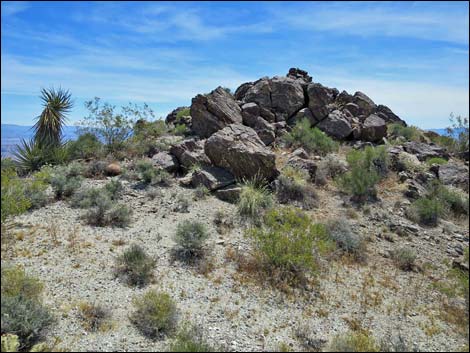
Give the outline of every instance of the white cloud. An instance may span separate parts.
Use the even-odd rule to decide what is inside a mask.
[[[11,16],[21,12],[24,11],[30,7],[30,6],[29,2],[25,1],[2,1],[1,4],[1,10],[2,16]]]

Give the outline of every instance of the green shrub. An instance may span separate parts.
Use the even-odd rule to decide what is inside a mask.
[[[114,200],[120,199],[119,198],[123,191],[123,187],[122,183],[118,180],[117,179],[113,179],[104,186],[104,190],[109,194],[111,199]]]
[[[220,352],[221,350],[213,347],[206,342],[203,336],[202,330],[199,327],[186,325],[181,329],[179,330],[170,346],[169,352]]]
[[[75,208],[80,208],[84,209],[93,207],[97,205],[97,199],[108,196],[103,194],[103,190],[100,188],[87,188],[79,191],[74,194],[71,199],[71,206]]]
[[[156,264],[156,261],[149,257],[141,246],[134,244],[124,251],[124,253],[116,259],[116,265],[115,272],[116,276],[122,278],[127,283],[132,286],[137,286],[142,287],[148,284],[153,277],[152,272]]]
[[[369,332],[361,331],[351,332],[346,334],[340,335],[335,336],[331,342],[328,351],[333,352],[379,352],[380,348],[379,346]]]
[[[73,195],[76,190],[80,187],[81,183],[81,177],[69,177],[65,174],[58,172],[53,175],[51,179],[51,185],[54,192],[56,198],[59,199],[67,198]]]
[[[134,125],[134,135],[128,139],[126,146],[128,154],[136,156],[146,156],[150,157],[159,151],[159,148],[156,144],[154,140],[164,135],[168,132],[168,127],[163,120],[157,120],[152,122],[144,119],[139,119]]]
[[[301,210],[290,207],[269,210],[264,217],[264,225],[249,229],[245,234],[254,240],[255,252],[255,257],[263,269],[268,273],[270,278],[276,281],[286,282],[290,285],[297,285],[305,283],[307,274],[314,275],[318,269],[318,257],[322,254],[329,252],[334,248],[334,244],[328,239],[325,227],[319,224],[313,224],[308,216]]]
[[[78,177],[84,175],[85,171],[85,169],[84,165],[76,161],[74,161],[70,163],[64,170],[67,177]]]
[[[283,136],[284,141],[288,147],[303,147],[306,151],[322,155],[326,155],[328,153],[336,151],[338,148],[338,143],[337,143],[323,132],[317,128],[312,128],[309,120],[305,118],[298,122],[291,131]]]
[[[15,172],[17,172],[17,164],[12,158],[8,157],[1,157],[1,169],[2,171],[11,169],[12,170]]]
[[[203,246],[209,235],[204,224],[196,221],[191,221],[185,220],[177,225],[176,233],[174,238],[176,245],[175,255],[180,259],[187,261],[191,261],[200,257],[203,255]]]
[[[469,215],[469,198],[461,193],[455,190],[450,189],[444,185],[436,179],[427,184],[427,197],[430,198],[439,200],[443,203],[445,208],[450,210],[456,215]]]
[[[98,189],[89,189],[91,190],[86,190],[81,193],[73,200],[72,205],[76,207],[85,208],[89,208],[84,217],[87,221],[88,224],[96,226],[115,226],[123,228],[130,224],[132,212],[130,208],[122,204],[118,204],[113,207],[113,202],[109,193],[109,192]]]
[[[343,219],[337,219],[335,220],[331,220],[326,224],[326,228],[328,232],[330,238],[336,243],[337,247],[345,253],[352,255],[357,261],[365,261],[367,257],[366,249],[366,245],[364,239],[352,231],[350,222]]]
[[[170,185],[170,174],[166,170],[162,169],[155,168],[150,162],[143,160],[136,163],[136,168],[139,173],[140,177],[145,184],[157,185],[155,184],[166,185]]]
[[[18,170],[23,174],[27,174],[39,170],[43,165],[50,164],[56,165],[57,164],[62,164],[68,161],[69,159],[68,151],[64,145],[48,145],[42,144],[34,140],[27,141],[22,139],[20,146],[19,144],[13,154],[15,158]]]
[[[434,157],[427,159],[426,162],[429,165],[437,164],[440,165],[446,164],[449,162],[446,159],[438,157]]]
[[[15,171],[11,169],[1,169],[1,223],[3,224],[8,218],[22,213],[29,209],[31,202],[24,194],[23,181],[19,179]]]
[[[190,108],[188,107],[189,108],[185,108],[177,112],[176,117],[176,121],[180,121],[181,118],[185,116],[190,116]]]
[[[292,168],[288,166],[282,169],[281,174],[277,179],[276,184],[276,196],[280,203],[298,202],[304,209],[310,209],[314,206],[317,196],[312,186],[308,184],[308,174],[304,170]]]
[[[190,129],[184,124],[176,124],[174,128],[171,131],[172,134],[178,136],[186,136],[190,134]]]
[[[194,191],[193,193],[193,197],[196,201],[197,200],[205,199],[210,193],[209,189],[203,185],[198,185]]]
[[[118,227],[123,228],[127,227],[130,224],[131,220],[132,211],[131,210],[128,206],[124,205],[120,204],[122,205],[118,205],[113,208],[108,212],[105,225],[109,225]]]
[[[392,123],[394,124],[389,124],[387,127],[388,136],[393,139],[394,138],[401,137],[408,141],[414,141],[418,142],[421,141],[423,135],[421,131],[416,127],[412,126],[404,126],[398,123]]]
[[[20,349],[23,350],[29,348],[36,342],[41,339],[46,328],[53,322],[53,318],[48,309],[42,305],[40,296],[43,288],[42,284],[36,279],[25,274],[23,270],[17,267],[10,268],[2,268],[1,273],[1,335],[8,334],[6,333],[17,335],[20,341]]]
[[[91,133],[85,133],[80,135],[79,135],[77,139],[73,141],[70,141],[67,143],[67,147],[69,155],[72,160],[77,159],[83,159],[98,158],[102,156],[104,152],[103,145],[95,135]]]
[[[92,162],[88,164],[87,170],[85,172],[85,176],[90,178],[103,176],[105,173],[105,168],[106,168],[108,164],[106,161],[100,160],[93,160]]]
[[[259,182],[255,180],[251,180],[244,183],[241,190],[237,206],[239,215],[247,218],[257,223],[260,219],[260,214],[265,210],[269,208],[273,203],[273,198],[266,185],[264,185]]]
[[[405,271],[409,271],[413,269],[414,267],[415,261],[417,257],[416,253],[412,248],[406,247],[401,247],[391,252],[391,256],[399,268]]]
[[[96,226],[106,226],[108,223],[108,213],[112,206],[112,202],[108,194],[97,195],[96,199],[91,199],[91,201],[87,201],[83,201],[82,205],[88,205],[88,202],[93,202],[90,207],[91,207],[85,214],[85,218],[88,224]]]
[[[443,204],[439,200],[425,197],[426,198],[421,198],[413,202],[408,213],[409,218],[424,225],[435,226],[437,225],[439,219],[444,215],[445,211]]]
[[[453,139],[453,143],[450,147],[451,147],[451,151],[455,153],[465,152],[469,150],[469,121],[468,117],[455,116],[451,113],[450,118],[451,125],[446,129],[448,134],[451,136],[457,136]]]
[[[319,162],[318,167],[315,174],[315,183],[319,185],[325,185],[328,178],[334,178],[346,172],[347,170],[347,163],[338,156],[334,154],[328,154]]]
[[[131,321],[143,335],[153,339],[161,338],[166,334],[170,334],[175,330],[178,318],[178,314],[176,305],[169,295],[164,292],[158,292],[154,290],[150,290],[139,298],[135,298],[133,302],[135,310],[130,317]]]
[[[352,195],[352,200],[358,202],[363,202],[372,197],[373,199],[376,195],[375,185],[388,173],[388,163],[387,152],[384,146],[380,146],[375,148],[368,146],[363,151],[355,150],[350,151],[347,156],[347,161],[350,166],[350,170],[346,173],[337,178],[338,186],[344,191]]]

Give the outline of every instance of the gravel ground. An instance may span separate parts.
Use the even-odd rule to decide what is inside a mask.
[[[441,351],[456,350],[468,343],[467,338],[438,316],[444,296],[431,287],[431,279],[445,277],[446,263],[452,260],[455,251],[468,241],[468,227],[464,221],[455,223],[453,232],[444,233],[442,226],[432,229],[420,229],[416,234],[403,237],[386,231],[384,225],[403,221],[402,191],[397,183],[393,180],[379,189],[381,202],[371,206],[370,212],[354,211],[344,205],[343,199],[332,186],[319,189],[319,207],[308,212],[316,222],[336,217],[349,218],[355,230],[368,238],[368,259],[366,264],[356,264],[344,259],[329,260],[324,265],[317,285],[302,295],[295,293],[288,294],[239,274],[234,262],[226,258],[228,248],[244,253],[251,248],[236,217],[236,207],[210,196],[203,200],[192,200],[193,191],[176,185],[160,189],[161,194],[151,201],[144,190],[137,190],[127,184],[121,201],[133,209],[132,223],[127,229],[90,227],[79,217],[84,211],[70,208],[65,201],[52,203],[43,208],[17,217],[17,241],[1,261],[23,265],[27,271],[41,279],[45,285],[45,302],[58,318],[48,334],[50,343],[59,338],[59,347],[73,351],[160,351],[168,348],[170,339],[152,341],[142,336],[129,321],[133,298],[151,288],[168,291],[178,304],[181,322],[192,322],[203,328],[208,341],[235,351],[275,350],[283,342],[295,350],[303,349],[296,335],[299,329],[320,342],[329,342],[335,335],[346,332],[355,321],[369,329],[378,340],[402,335],[410,346],[423,351]],[[184,219],[195,219],[207,225],[210,235],[207,245],[213,270],[206,274],[171,260],[170,253],[177,224]],[[142,289],[129,287],[113,277],[114,259],[131,243],[141,244],[157,260],[154,283]],[[112,312],[112,327],[106,331],[91,334],[83,328],[77,315],[77,304],[83,301],[102,304]],[[417,251],[420,266],[433,268],[423,271],[405,272],[398,269],[389,257],[389,251],[406,243]],[[234,228],[221,235],[213,224],[214,215],[220,209],[236,222]],[[188,213],[173,212],[179,194],[191,199]],[[106,181],[86,180],[92,186],[101,185]]]

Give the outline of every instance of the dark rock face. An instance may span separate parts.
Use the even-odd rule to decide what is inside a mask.
[[[327,134],[337,139],[344,139],[349,136],[352,132],[352,128],[350,123],[344,114],[338,110],[334,110],[333,112],[329,113],[327,117],[315,126]]]
[[[170,153],[175,156],[181,166],[187,169],[194,165],[210,165],[211,162],[204,152],[204,141],[197,141],[193,139],[188,139],[174,145],[170,149]]]
[[[218,188],[215,192],[215,196],[221,200],[224,201],[231,203],[235,203],[238,201],[241,191],[242,188],[238,185],[229,185],[229,186],[219,189]]]
[[[232,174],[226,170],[221,168],[210,166],[206,166],[196,171],[192,174],[191,183],[193,186],[197,186],[202,185],[211,191],[219,189],[235,183],[235,180]]]
[[[327,116],[329,112],[328,105],[334,102],[335,96],[335,91],[318,83],[308,84],[307,91],[309,102],[308,107],[317,121],[321,121],[323,119]]]
[[[178,113],[185,110],[185,109],[189,109],[189,107],[183,106],[175,109],[166,116],[165,122],[168,124],[175,124],[175,121],[176,123]]]
[[[233,96],[225,91],[222,87],[219,87],[207,95],[197,95],[192,101],[191,109],[192,125],[192,130],[199,136],[204,138],[208,137],[217,131],[232,123],[242,123],[241,109],[236,102]]]
[[[166,171],[170,172],[174,172],[178,170],[179,168],[179,163],[177,159],[171,154],[167,152],[163,151],[161,151],[154,155],[153,154],[152,161],[153,165],[159,168],[165,169]]]
[[[402,120],[395,114],[391,111],[391,109],[384,105],[378,105],[376,111],[377,115],[381,117],[386,123],[398,123],[404,125],[402,126],[407,126],[406,122]]]
[[[424,161],[429,158],[435,157],[439,157],[443,158],[448,159],[448,153],[442,148],[438,146],[433,144],[429,144],[418,142],[410,141],[412,142],[406,142],[403,146],[406,152],[416,155],[420,161]]]
[[[442,182],[443,184],[447,185],[451,185],[461,187],[468,190],[469,180],[469,168],[463,164],[451,163],[449,163],[438,166],[438,174],[437,172],[438,177]]]
[[[214,165],[228,170],[237,178],[252,178],[258,176],[271,180],[275,178],[278,174],[275,163],[275,156],[273,152],[265,146],[258,136],[255,130],[249,127],[239,124],[231,124],[211,136],[205,143],[205,153]]]
[[[299,79],[305,82],[306,83],[311,83],[312,81],[312,77],[308,75],[308,72],[300,69],[298,68],[290,68],[288,73],[287,76],[288,77],[294,79],[294,80]]]
[[[286,163],[286,166],[289,166],[294,168],[303,170],[307,172],[309,176],[311,181],[315,181],[316,172],[318,167],[316,162],[312,160],[303,158],[295,155],[294,155],[290,157]]]
[[[381,118],[374,114],[370,114],[365,120],[362,126],[361,135],[363,140],[373,142],[377,142],[383,139],[387,134],[387,126],[385,121]]]

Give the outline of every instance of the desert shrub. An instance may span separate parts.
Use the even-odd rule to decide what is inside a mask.
[[[134,244],[124,251],[124,253],[116,259],[116,263],[115,272],[116,276],[122,278],[127,283],[132,286],[136,286],[143,287],[149,283],[153,276],[152,272],[156,264],[155,260],[148,256],[145,251],[141,246]]]
[[[103,190],[100,188],[86,188],[80,190],[74,194],[71,198],[70,202],[72,207],[77,208],[83,208],[81,209],[90,208],[96,206],[98,202],[97,200],[103,197],[107,197],[107,195],[103,194]]]
[[[8,157],[1,157],[1,170],[8,170],[10,169],[16,172],[17,172],[17,164],[12,158]]]
[[[444,214],[445,210],[442,204],[439,200],[430,198],[420,198],[412,203],[412,204],[408,213],[409,218],[424,225],[436,226],[440,218]]]
[[[386,339],[382,339],[380,342],[380,351],[383,352],[415,352],[419,351],[415,348],[417,347],[412,347],[409,345],[401,334],[397,336]]]
[[[78,306],[78,316],[81,321],[84,328],[88,331],[95,332],[103,328],[105,323],[110,318],[110,313],[107,309],[100,305],[96,304],[92,304],[85,302],[81,302]]]
[[[447,187],[437,180],[433,180],[427,184],[427,197],[432,199],[436,199],[442,202],[445,208],[450,210],[456,215],[469,215],[469,200],[468,196],[465,196],[460,192]]]
[[[338,143],[337,143],[323,132],[317,128],[312,128],[309,120],[305,118],[298,122],[291,131],[283,136],[284,141],[288,147],[303,147],[307,152],[317,153],[321,155],[325,155],[338,149]]]
[[[26,198],[30,201],[30,207],[34,209],[40,208],[47,204],[48,198],[46,191],[48,185],[38,180],[33,179],[29,180],[24,180],[24,194]]]
[[[162,193],[160,189],[153,187],[148,189],[147,189],[146,193],[148,197],[152,200],[153,200],[157,197],[162,197]]]
[[[85,133],[80,135],[79,135],[77,139],[67,143],[67,147],[69,155],[72,160],[77,159],[83,159],[98,158],[103,155],[103,145],[100,141],[94,134],[90,133]]]
[[[182,194],[179,194],[176,198],[176,204],[174,208],[174,211],[184,213],[188,213],[189,211],[190,202],[189,198]]]
[[[415,251],[412,249],[408,247],[401,247],[391,252],[391,256],[394,261],[399,268],[405,271],[409,271],[413,269],[417,256]]]
[[[176,305],[168,293],[152,290],[148,290],[142,297],[134,299],[133,303],[135,308],[134,312],[130,316],[130,320],[142,334],[150,338],[155,339],[163,337],[166,334],[172,333],[176,327],[178,318],[178,314]]]
[[[199,222],[185,220],[177,225],[176,233],[174,239],[176,243],[175,255],[180,259],[187,261],[191,261],[200,257],[203,255],[203,246],[209,235],[205,225]]]
[[[283,169],[276,182],[276,195],[280,203],[297,202],[305,209],[310,209],[314,206],[317,196],[312,186],[307,183],[308,175],[306,171],[300,169],[296,169],[288,166]]]
[[[369,332],[361,331],[355,332],[350,332],[346,334],[340,335],[335,336],[330,343],[328,351],[333,352],[379,352],[380,348],[379,346]]]
[[[346,172],[347,170],[347,165],[346,161],[342,160],[338,155],[334,154],[328,154],[319,162],[315,177],[315,183],[319,185],[323,185],[327,183],[327,178],[334,178]]]
[[[397,158],[394,162],[394,168],[396,171],[417,172],[424,172],[426,168],[426,166],[421,163],[416,157],[416,156],[406,153],[400,153]]]
[[[211,352],[222,351],[219,349],[217,349],[208,344],[205,340],[201,329],[196,326],[192,326],[186,325],[179,330],[170,346],[169,351],[172,352]]]
[[[343,219],[334,219],[336,220],[331,220],[326,223],[326,227],[330,238],[336,243],[337,247],[345,253],[349,254],[354,257],[357,261],[365,261],[367,257],[365,240],[353,231],[349,222]]]
[[[446,164],[449,162],[446,159],[438,157],[434,157],[427,159],[426,162],[429,165],[437,164],[440,165]]]
[[[156,168],[149,162],[144,160],[140,160],[142,161],[137,162],[136,167],[140,177],[145,184],[157,185],[155,184],[165,185],[169,185],[171,177],[169,173],[165,170],[160,168]]]
[[[446,129],[448,134],[454,137],[454,139],[451,151],[456,153],[468,151],[469,149],[469,121],[468,117],[455,116],[451,113],[450,118],[451,125]]]
[[[51,185],[55,195],[56,199],[61,199],[66,198],[72,196],[75,191],[80,187],[82,181],[80,177],[68,177],[67,175],[60,172],[57,172],[52,176],[51,181]]]
[[[69,158],[67,149],[62,145],[52,145],[42,144],[33,139],[29,141],[22,140],[19,146],[18,144],[13,154],[15,158],[18,171],[22,174],[27,174],[31,172],[38,171],[43,165],[50,164],[55,165],[67,162]]]
[[[216,226],[219,233],[223,233],[230,229],[234,228],[234,224],[233,217],[227,213],[224,212],[220,210],[217,210],[214,216],[213,222],[215,226]]]
[[[74,161],[70,163],[64,170],[67,177],[75,177],[82,176],[85,172],[85,166],[79,162],[75,161]]]
[[[177,112],[176,117],[176,121],[180,121],[182,117],[186,116],[190,116],[190,107],[182,109],[181,110]]]
[[[108,193],[99,190],[89,191],[82,200],[78,199],[76,203],[79,207],[85,207],[89,208],[84,216],[88,224],[96,226],[115,226],[124,228],[130,223],[132,211],[125,205],[119,204],[113,207],[113,203]]]
[[[1,169],[1,223],[3,224],[8,218],[25,212],[31,206],[31,202],[25,195],[23,181],[21,180],[13,169]]]
[[[238,201],[237,207],[239,215],[246,218],[257,223],[260,219],[260,214],[265,210],[269,208],[273,203],[273,198],[266,185],[261,183],[256,180],[250,180],[252,181],[247,181],[243,184]]]
[[[124,205],[121,204],[112,208],[108,213],[106,218],[106,222],[105,225],[115,226],[117,227],[124,228],[128,226],[130,224],[131,220],[132,211],[131,210],[128,206]]]
[[[375,185],[388,173],[388,161],[386,149],[383,145],[375,148],[368,146],[363,151],[355,150],[350,151],[347,156],[347,161],[350,166],[350,170],[346,173],[337,178],[338,184],[342,190],[352,195],[352,200],[359,202],[363,202],[372,196],[372,198],[376,196],[376,192]]]
[[[113,179],[104,186],[104,190],[109,194],[111,199],[113,200],[117,200],[119,198],[123,191],[123,187],[122,183],[118,180],[117,179]]]
[[[301,210],[291,207],[270,210],[265,214],[263,226],[254,227],[246,231],[246,235],[254,241],[255,251],[255,257],[263,270],[267,272],[269,277],[275,281],[285,282],[293,286],[304,284],[308,275],[314,275],[318,269],[318,259],[320,255],[329,252],[334,248],[334,244],[328,239],[325,227],[319,224],[313,224],[308,216]]]
[[[392,123],[394,124],[389,124],[387,127],[388,136],[393,139],[393,138],[397,139],[395,138],[401,137],[408,141],[414,141],[419,142],[422,138],[422,133],[417,127],[411,126],[404,126],[398,123]]]
[[[172,134],[178,136],[186,136],[190,134],[190,129],[184,124],[176,124],[174,128],[171,131]]]
[[[193,197],[196,201],[197,200],[205,199],[210,193],[209,189],[203,185],[198,185],[194,191],[193,193]]]
[[[159,147],[155,143],[155,139],[156,139],[164,135],[168,132],[168,127],[163,120],[149,121],[144,119],[140,119],[134,123],[133,134],[126,142],[126,148],[128,155],[141,156],[146,156],[150,157],[159,151]]]
[[[41,283],[36,279],[25,274],[23,270],[17,267],[2,268],[1,273],[1,334],[13,334],[18,336],[20,343],[20,349],[26,349],[30,347],[42,337],[45,330],[53,321],[53,318],[48,309],[43,305],[40,297],[43,287]]]
[[[94,160],[89,163],[86,171],[85,172],[85,176],[90,178],[95,177],[103,176],[105,173],[105,168],[106,168],[108,164],[106,161],[100,160]]]

